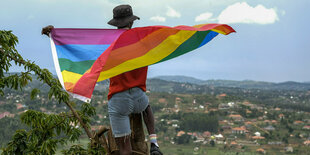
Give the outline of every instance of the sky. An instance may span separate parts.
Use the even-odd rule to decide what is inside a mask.
[[[310,82],[310,76],[310,39],[309,22],[310,16],[310,0],[301,0],[295,1],[287,0],[172,0],[51,0],[0,0],[1,7],[0,12],[0,30],[11,30],[20,39],[16,50],[25,58],[33,61],[41,67],[46,68],[55,74],[49,38],[41,35],[41,28],[51,24],[58,28],[115,28],[107,24],[113,15],[112,11],[115,6],[122,4],[131,4],[135,15],[139,16],[141,20],[135,22],[133,27],[140,27],[154,25],[176,26],[181,25],[194,25],[206,23],[221,23],[231,25],[237,32],[227,36],[219,35],[206,45],[194,51],[174,59],[158,64],[150,66],[148,76],[153,77],[164,75],[178,75],[189,76],[204,80],[213,79],[236,80],[249,80],[275,82],[295,81],[300,82]],[[13,66],[10,71],[21,71],[21,68]]]

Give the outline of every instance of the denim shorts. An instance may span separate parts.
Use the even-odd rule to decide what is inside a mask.
[[[126,136],[131,134],[129,115],[129,114],[136,113],[140,113],[144,111],[147,107],[149,103],[148,98],[145,93],[142,89],[138,87],[134,87],[122,92],[116,93],[114,94],[108,102],[108,110],[110,122],[112,129],[112,130],[114,137],[121,137]]]

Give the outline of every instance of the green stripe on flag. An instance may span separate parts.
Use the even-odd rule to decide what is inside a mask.
[[[191,51],[199,47],[202,42],[210,31],[197,31],[195,34],[183,43],[173,52],[169,55],[160,61],[156,63],[158,63],[171,59],[186,53]]]
[[[95,61],[96,60],[91,60],[75,62],[72,61],[64,58],[60,58],[58,59],[61,71],[65,70],[80,74],[84,74],[87,70],[91,68],[91,67]]]

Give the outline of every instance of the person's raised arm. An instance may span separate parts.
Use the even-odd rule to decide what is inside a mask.
[[[47,35],[48,37],[51,31],[54,27],[53,25],[49,25],[43,28],[42,29],[41,34],[43,35]]]

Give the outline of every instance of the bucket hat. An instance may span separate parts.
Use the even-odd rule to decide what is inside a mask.
[[[118,27],[124,27],[128,25],[131,22],[137,19],[141,19],[133,14],[132,7],[129,5],[119,5],[113,9],[113,19],[112,19],[107,23],[110,25]]]

